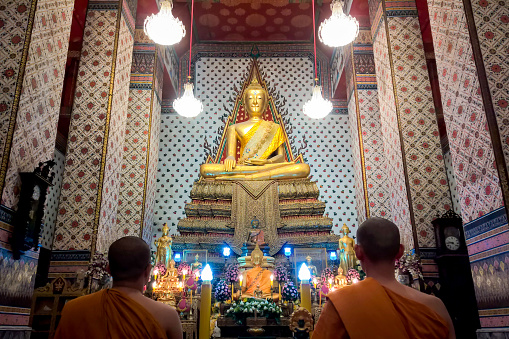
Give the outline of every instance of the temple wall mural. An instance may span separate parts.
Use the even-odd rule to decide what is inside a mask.
[[[197,60],[195,67],[196,86],[194,91],[204,104],[204,110],[196,119],[187,119],[163,109],[161,128],[156,200],[154,219],[154,232],[158,237],[163,223],[167,222],[170,228],[170,234],[175,233],[178,219],[185,216],[184,211],[185,202],[190,202],[189,194],[193,182],[198,179],[199,167],[205,160],[207,154],[213,154],[213,147],[218,144],[225,120],[233,106],[236,95],[249,71],[250,58],[204,58]],[[303,57],[287,58],[268,58],[261,57],[257,60],[269,90],[276,96],[276,106],[286,122],[295,155],[302,153],[306,163],[310,164],[312,180],[317,181],[320,192],[320,200],[326,202],[326,214],[333,219],[333,229],[337,234],[344,222],[355,232],[357,224],[357,214],[355,210],[355,196],[354,177],[350,147],[350,135],[347,115],[332,114],[324,119],[315,121],[304,116],[301,110],[302,104],[310,98],[313,78],[313,65],[311,60]],[[197,149],[193,144],[203,147]]]
[[[60,104],[69,39],[70,26],[74,2],[69,0],[58,1],[38,1],[33,22],[33,31],[27,31],[23,28],[31,9],[29,3],[10,2],[7,9],[0,12],[7,16],[5,21],[9,25],[13,25],[12,29],[2,28],[2,34],[15,34],[8,40],[1,35],[2,44],[9,41],[10,45],[0,46],[3,67],[7,67],[2,71],[3,90],[0,99],[2,107],[10,109],[12,104],[17,102],[19,106],[13,108],[11,113],[15,120],[15,129],[11,130],[12,135],[10,153],[7,172],[2,172],[0,182],[4,181],[3,174],[5,174],[5,183],[1,199],[4,206],[16,209],[20,183],[18,172],[32,172],[39,162],[52,159]],[[21,71],[25,74],[21,81],[16,82],[16,75]],[[26,59],[20,58],[23,52],[22,47],[27,52]],[[1,123],[2,134],[9,124]],[[0,134],[0,144],[5,142],[5,136]],[[2,116],[8,111],[0,109]],[[23,47],[24,42],[30,43]],[[8,155],[4,153],[4,160]]]

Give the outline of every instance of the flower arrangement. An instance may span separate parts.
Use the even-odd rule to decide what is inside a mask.
[[[239,273],[239,267],[238,263],[233,263],[235,264],[228,264],[225,269],[224,276],[226,281],[231,284],[236,282],[238,281]]]
[[[334,273],[331,268],[327,267],[322,271],[320,279],[322,283],[328,286],[329,279],[330,279],[334,280],[335,276]]]
[[[90,263],[86,272],[86,275],[91,277],[95,279],[104,280],[108,279],[110,276],[107,270],[108,261],[106,257],[102,253],[96,252],[94,255],[93,259]]]
[[[294,281],[289,280],[283,287],[281,292],[283,301],[289,301],[293,302],[297,300],[299,298],[299,294],[297,289],[293,282]]]
[[[228,283],[224,280],[220,279],[217,283],[214,289],[214,296],[217,302],[223,302],[230,299],[231,297],[231,290]]]
[[[359,271],[353,268],[352,268],[348,270],[346,277],[348,284],[352,284],[352,283],[360,281],[361,279]]]
[[[182,275],[183,275],[183,271],[186,270],[188,276],[192,273],[191,270],[190,265],[189,265],[186,263],[180,263],[177,268],[177,272],[179,276]]]
[[[422,268],[419,256],[412,252],[407,252],[398,260],[396,260],[395,265],[396,274],[406,273],[410,273],[413,279],[419,279],[417,278],[423,279],[422,272]]]
[[[239,302],[234,302],[231,307],[226,313],[227,317],[231,317],[240,325],[245,324],[246,318],[249,317],[254,316],[256,310],[258,317],[275,318],[277,321],[282,313],[282,309],[273,302],[264,299],[260,299],[248,298],[250,299],[243,300]]]
[[[280,283],[284,283],[287,281],[288,281],[289,276],[288,271],[284,264],[282,263],[277,263],[273,272],[276,280]]]
[[[156,264],[153,269],[153,272],[155,275],[157,271],[157,275],[164,276],[166,273],[167,269],[165,265],[161,262],[160,262]]]

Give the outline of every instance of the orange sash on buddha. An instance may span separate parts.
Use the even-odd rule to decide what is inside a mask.
[[[270,293],[270,277],[271,273],[268,269],[263,269],[260,267],[255,267],[247,272],[246,277],[246,294],[253,296],[258,284],[260,285],[260,290],[265,294]]]
[[[368,278],[358,283],[333,292],[328,295],[327,312],[323,311],[312,338],[317,339],[338,338],[338,333],[348,332],[341,338],[363,339],[367,338],[374,339],[378,338],[403,339],[429,339],[448,338],[449,329],[446,321],[434,311],[425,305],[404,297],[380,285],[375,279]],[[331,328],[331,326],[344,328]]]
[[[113,339],[118,338],[143,338],[166,339],[167,337],[165,332],[158,322],[145,308],[135,301],[117,290],[113,289],[104,290],[70,301],[65,305],[60,322],[55,335],[54,339],[64,339],[71,338],[75,339],[84,338],[109,338]]]

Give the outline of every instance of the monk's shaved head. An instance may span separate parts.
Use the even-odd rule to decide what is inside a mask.
[[[368,219],[361,224],[357,232],[357,241],[363,250],[368,259],[373,262],[387,261],[391,261],[395,259],[400,249],[400,236],[398,227],[392,222],[382,218],[374,217]]]
[[[115,281],[126,281],[138,279],[143,273],[150,263],[150,248],[145,241],[140,238],[132,236],[128,236],[119,239],[112,243],[108,252],[108,257],[111,275]]]

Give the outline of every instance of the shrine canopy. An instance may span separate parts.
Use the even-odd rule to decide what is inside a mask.
[[[227,157],[226,153],[226,133],[229,126],[249,120],[249,117],[244,108],[243,97],[244,91],[249,85],[255,76],[259,84],[267,91],[268,95],[267,99],[268,103],[267,108],[263,115],[263,119],[267,121],[272,121],[280,125],[284,133],[285,138],[284,147],[285,162],[290,162],[303,163],[302,154],[295,158],[294,158],[284,123],[282,117],[278,112],[274,103],[273,97],[270,94],[265,82],[261,76],[257,60],[253,58],[248,77],[244,83],[240,92],[237,96],[234,107],[225,124],[221,137],[219,146],[217,152],[214,156],[209,155],[207,159],[206,163],[213,163],[217,164],[222,162]],[[240,142],[237,140],[237,146],[236,159],[240,159]]]

